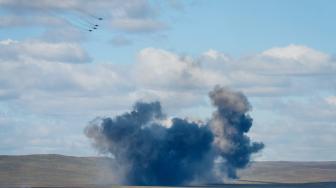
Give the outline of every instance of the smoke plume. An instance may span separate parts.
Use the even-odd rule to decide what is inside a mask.
[[[112,118],[99,118],[89,124],[85,131],[86,135],[93,141],[93,145],[102,153],[107,153],[112,155],[118,167],[115,170],[122,174],[122,179],[120,183],[127,185],[179,185],[195,183],[222,182],[223,177],[237,178],[236,170],[247,166],[253,153],[256,153],[264,147],[264,143],[252,142],[246,134],[252,126],[252,119],[247,113],[251,108],[246,97],[242,93],[234,92],[224,88],[217,87],[209,93],[210,99],[216,109],[213,114],[211,119],[204,123],[190,121],[182,118],[173,118],[169,126],[163,123],[167,119],[162,110],[159,102],[146,103],[140,102],[135,104],[132,111]]]

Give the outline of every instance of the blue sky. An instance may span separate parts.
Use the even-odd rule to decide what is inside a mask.
[[[335,38],[331,36],[336,32],[336,28],[332,21],[335,16],[333,9],[335,2],[331,1],[270,1],[257,1],[213,1],[207,2],[197,1],[186,7],[180,12],[172,10],[164,10],[161,16],[168,23],[170,28],[163,32],[166,38],[158,41],[148,40],[136,43],[133,48],[141,49],[149,45],[177,51],[183,53],[194,54],[198,54],[212,48],[225,52],[232,55],[246,55],[259,52],[275,46],[284,46],[290,44],[299,44],[313,47],[328,53],[334,53],[333,45]],[[197,42],[194,41],[197,37]]]
[[[239,1],[131,1],[98,1],[70,0],[66,2],[35,0],[24,3],[14,0],[0,0],[0,129],[0,154],[57,153],[71,155],[97,155],[82,132],[88,122],[98,116],[109,116],[129,109],[136,100],[160,100],[169,116],[184,116],[194,119],[203,119],[211,116],[212,108],[206,94],[216,85],[220,85],[244,92],[247,96],[253,108],[254,126],[249,134],[255,140],[264,142],[267,146],[262,153],[255,156],[256,160],[336,160],[335,140],[336,126],[336,64],[334,56],[336,39],[333,35],[336,31],[336,27],[334,23],[336,2],[330,0],[312,1],[281,1],[267,0]],[[82,23],[88,20],[99,23],[99,28],[93,32],[87,32]],[[94,20],[90,14],[104,17],[103,21]]]

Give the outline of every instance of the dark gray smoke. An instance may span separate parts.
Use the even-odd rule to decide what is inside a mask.
[[[163,123],[167,119],[163,113],[159,102],[145,103],[140,102],[136,103],[132,111],[112,118],[101,118],[90,123],[85,132],[88,137],[92,139],[95,147],[101,152],[111,154],[118,165],[118,172],[122,174],[122,184],[131,185],[178,185],[194,183],[221,182],[224,176],[237,179],[236,170],[247,166],[250,160],[252,154],[258,152],[264,147],[263,143],[251,142],[249,138],[246,134],[252,125],[252,118],[246,113],[250,110],[250,106],[246,98],[243,94],[237,92],[233,92],[223,88],[217,87],[208,94],[217,110],[213,113],[213,117],[207,123],[194,122],[180,118],[175,118],[171,120],[171,124],[168,126]]]

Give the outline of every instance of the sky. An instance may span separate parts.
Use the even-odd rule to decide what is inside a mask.
[[[62,1],[42,0],[21,1],[17,0],[0,0],[0,154],[15,155],[39,153],[51,153],[80,156],[89,156],[98,155],[82,132],[88,123],[98,117],[107,117],[129,110],[136,101],[152,101],[159,100],[169,117],[182,116],[194,120],[211,118],[213,109],[207,93],[219,85],[243,92],[250,102],[253,110],[250,114],[255,121],[249,135],[254,140],[264,142],[266,146],[262,152],[254,156],[255,160],[321,161],[336,160],[336,61],[335,57],[336,27],[334,23],[336,2],[331,0],[284,0],[280,1],[270,0],[181,1],[175,0],[158,1],[134,0],[102,0],[98,1],[80,0],[66,0]],[[92,23],[99,25],[95,30],[89,32]]]

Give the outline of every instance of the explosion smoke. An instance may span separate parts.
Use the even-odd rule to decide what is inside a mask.
[[[188,184],[197,182],[202,183],[218,181],[222,181],[224,175],[231,178],[237,178],[236,170],[247,166],[250,160],[252,154],[258,152],[264,147],[264,143],[251,142],[249,138],[246,134],[252,126],[252,119],[247,113],[251,107],[246,98],[242,93],[234,92],[224,88],[216,87],[209,94],[211,100],[216,109],[211,119],[205,123],[193,122],[180,118],[174,118],[170,127],[164,126],[161,122],[167,118],[163,113],[159,102],[145,103],[139,102],[135,104],[133,111],[111,118],[101,118],[97,121],[92,122],[85,130],[86,135],[92,140],[95,147],[102,153],[111,153],[119,167],[118,170],[124,172],[123,177],[122,184],[131,185],[177,185]]]

